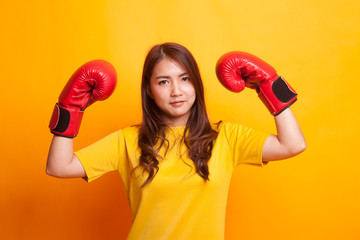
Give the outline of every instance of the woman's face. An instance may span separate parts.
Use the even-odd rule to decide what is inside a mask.
[[[160,108],[167,123],[173,126],[185,126],[190,113],[190,110],[194,103],[196,98],[195,89],[189,76],[185,69],[181,65],[166,57],[165,57],[154,67],[152,75],[150,79],[150,89],[148,89],[148,93],[151,98],[153,98],[158,107]]]

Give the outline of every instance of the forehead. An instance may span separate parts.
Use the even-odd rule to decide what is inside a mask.
[[[167,57],[165,57],[157,63],[154,68],[153,71],[152,75],[155,76],[153,75],[175,74],[179,73],[181,74],[187,72],[184,66],[178,62],[174,60]]]

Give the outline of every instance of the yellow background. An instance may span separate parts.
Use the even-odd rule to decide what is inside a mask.
[[[172,41],[183,44],[192,52],[197,60],[204,80],[208,111],[212,121],[223,119],[232,120],[271,133],[275,131],[274,121],[254,92],[248,89],[238,94],[229,92],[218,83],[214,69],[217,59],[227,51],[238,50],[253,53],[274,66],[299,94],[298,101],[292,108],[300,123],[307,140],[307,151],[294,158],[269,164],[264,168],[243,166],[236,169],[230,189],[226,223],[226,239],[360,239],[360,186],[358,149],[359,121],[359,87],[360,25],[359,2],[354,0],[303,0],[299,1],[277,0],[201,0],[104,1],[94,0],[67,0],[57,1],[34,0],[30,1],[1,1],[0,6],[0,52],[1,86],[0,90],[1,162],[0,187],[0,239],[124,239],[131,224],[131,216],[120,178],[117,174],[111,173],[90,184],[78,179],[61,180],[47,176],[45,172],[47,153],[52,136],[47,128],[57,98],[69,77],[84,62],[99,58],[109,60],[118,70],[118,85],[116,91],[108,100],[94,104],[85,113],[79,135],[75,140],[75,148],[79,149],[118,129],[141,121],[140,94],[140,77],[145,54],[153,44]]]

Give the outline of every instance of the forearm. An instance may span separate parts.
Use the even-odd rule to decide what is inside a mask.
[[[270,135],[266,141],[263,148],[263,162],[269,161],[285,159],[290,158],[297,155],[302,152],[306,149],[306,144],[304,136],[300,127],[292,111],[288,108],[281,113],[275,117],[275,122],[277,130],[277,135]]]
[[[305,139],[298,122],[295,117],[290,108],[288,108],[281,113],[275,117],[275,122],[277,131],[277,135],[270,135],[266,141],[263,150],[263,161],[268,161],[279,160],[288,158],[293,157],[304,151],[306,148],[306,144]]]
[[[301,129],[298,122],[290,108],[288,108],[282,112],[282,113],[275,117],[275,121],[277,130],[277,136],[279,143],[287,149],[290,153],[297,154],[305,150],[306,146],[305,139]]]
[[[74,141],[73,138],[70,138],[58,136],[55,135],[52,140],[47,161],[46,168],[46,173],[52,176],[57,177],[77,177],[79,174],[74,175],[74,171],[80,168],[74,168],[74,164],[76,164],[75,157],[73,153],[73,145]],[[80,171],[80,176],[84,175]]]

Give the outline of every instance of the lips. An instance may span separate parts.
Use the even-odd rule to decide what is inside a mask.
[[[177,107],[175,106],[180,106],[186,101],[182,100],[180,100],[176,101],[170,102],[171,105]]]

